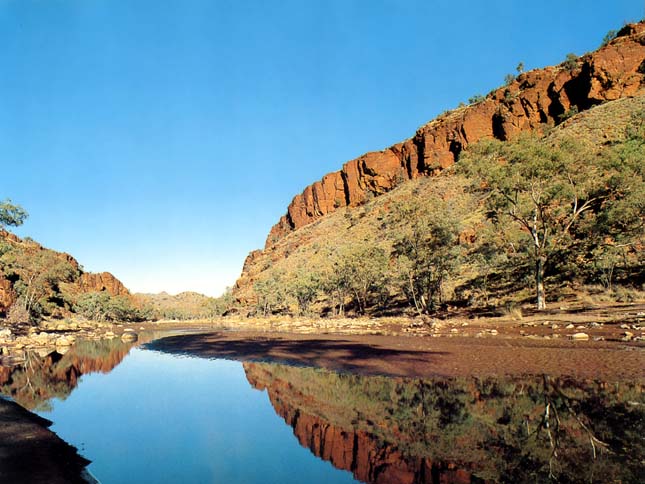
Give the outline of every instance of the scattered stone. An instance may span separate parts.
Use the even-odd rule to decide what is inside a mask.
[[[121,337],[121,340],[125,342],[132,342],[137,341],[138,337],[138,335],[134,332],[124,332]]]
[[[71,346],[73,343],[72,339],[66,336],[61,336],[55,341],[56,346]]]
[[[497,335],[498,333],[499,332],[495,329],[493,329],[489,330],[490,334],[493,335]]]
[[[625,324],[621,324],[619,327],[622,329],[631,329],[629,325]]]
[[[605,337],[601,336],[597,336],[599,337],[594,337],[593,341],[605,341]]]
[[[553,329],[554,330],[559,328],[559,325],[557,324],[552,324],[551,329]]]
[[[577,333],[575,333],[569,336],[569,338],[575,341],[582,340],[587,340],[589,339],[589,335],[585,333],[581,332]]]
[[[573,329],[574,327],[574,325],[570,323],[571,324],[569,324],[564,328],[569,329]]]
[[[11,336],[12,336],[12,332],[10,329],[6,328],[1,330],[0,331],[0,337],[3,338],[7,338]]]

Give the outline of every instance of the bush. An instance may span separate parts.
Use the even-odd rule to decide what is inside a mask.
[[[92,292],[81,295],[74,306],[74,311],[90,320],[97,321],[107,321],[122,322],[139,321],[144,319],[138,309],[133,306],[129,298],[122,296],[112,296],[103,290],[102,292]]]
[[[566,56],[565,60],[562,64],[562,65],[566,70],[570,72],[574,70],[578,67],[578,57],[576,54],[572,53],[568,53]]]
[[[14,304],[8,309],[6,317],[7,321],[14,324],[19,323],[28,323],[31,319],[29,311],[21,304]]]

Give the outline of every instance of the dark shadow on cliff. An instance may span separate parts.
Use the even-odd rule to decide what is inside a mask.
[[[416,365],[432,365],[438,356],[447,354],[446,352],[384,348],[376,344],[365,343],[339,338],[320,339],[316,338],[284,339],[278,336],[243,338],[232,338],[229,334],[225,339],[221,333],[174,336],[160,339],[144,346],[148,349],[175,354],[183,354],[206,358],[220,358],[244,361],[287,363],[291,365],[320,367],[329,369],[370,375],[385,374],[397,376],[416,376]]]

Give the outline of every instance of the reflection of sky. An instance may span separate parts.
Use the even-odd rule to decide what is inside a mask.
[[[85,375],[78,387],[65,401],[53,401],[51,412],[41,412],[42,416],[54,421],[52,429],[64,440],[77,447],[84,456],[93,461],[89,469],[103,484],[133,482],[239,483],[354,482],[350,473],[334,469],[329,463],[319,460],[297,442],[290,427],[275,413],[265,393],[253,390],[247,381],[241,363],[221,360],[216,361],[174,356],[134,348],[130,355],[110,373]]]

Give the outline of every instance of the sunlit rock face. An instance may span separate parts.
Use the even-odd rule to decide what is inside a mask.
[[[361,205],[369,196],[377,196],[390,190],[403,181],[421,176],[431,175],[453,164],[462,150],[472,143],[484,138],[509,139],[520,132],[539,129],[546,124],[559,124],[564,114],[573,108],[582,111],[600,103],[634,95],[643,89],[645,74],[645,22],[625,26],[618,34],[617,38],[597,51],[584,55],[575,62],[522,73],[511,83],[492,92],[482,101],[440,116],[417,130],[412,138],[381,151],[368,153],[345,163],[341,170],[326,175],[306,188],[293,198],[285,214],[271,230],[266,243],[266,249],[290,232],[306,225],[341,207]]]
[[[301,445],[338,468],[350,471],[360,481],[372,483],[395,483],[544,482],[551,478],[565,482],[637,482],[645,449],[640,436],[645,429],[645,396],[642,382],[604,382],[549,378],[545,376],[496,379],[492,378],[414,379],[344,375],[323,370],[262,363],[244,363],[247,379],[254,388],[266,391],[276,412],[290,426]]]

